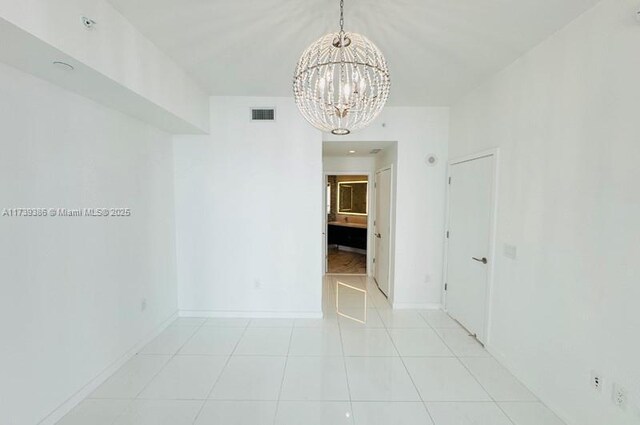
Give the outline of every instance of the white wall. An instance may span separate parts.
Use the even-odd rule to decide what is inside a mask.
[[[195,128],[206,131],[208,122],[208,96],[189,75],[142,34],[106,0],[19,0],[0,0],[0,20],[5,20],[40,39],[82,64],[105,76],[186,121]],[[85,78],[86,84],[78,90],[84,95],[93,91],[96,80],[89,75]],[[96,20],[95,29],[87,30],[81,22],[82,15]],[[30,66],[35,66],[41,58],[36,55],[30,59]],[[40,66],[51,67],[49,60]],[[118,104],[113,99],[109,99],[111,104]],[[135,97],[131,97],[130,102],[136,102]]]
[[[49,208],[116,207],[131,208],[132,217],[46,217],[36,218],[0,216],[0,394],[0,423],[15,425],[32,425],[41,420],[166,321],[177,309],[175,258],[171,137],[151,127],[9,67],[0,64],[0,210],[6,208]],[[147,310],[141,313],[141,301],[147,299]]]
[[[208,315],[286,316],[317,316],[321,315],[322,241],[322,169],[321,134],[304,121],[291,98],[213,97],[211,101],[211,126],[213,130],[211,136],[178,136],[174,141],[178,272],[179,280],[179,308],[185,314]],[[276,106],[277,122],[250,122],[250,111],[251,107]]]
[[[520,378],[571,425],[616,425],[640,423],[640,416],[630,407],[625,411],[612,406],[611,385],[615,380],[640,398],[639,286],[640,230],[640,148],[638,127],[640,106],[640,26],[634,17],[639,5],[636,0],[605,0],[506,69],[452,108],[450,154],[452,158],[498,146],[501,150],[496,270],[489,346]],[[589,389],[591,369],[599,371],[606,380],[602,394]],[[502,255],[504,244],[517,245],[517,260],[510,260]]]
[[[364,157],[347,156],[341,157],[329,157],[325,156],[323,159],[323,170],[326,172],[350,172],[357,171],[371,173],[375,173],[375,157],[372,156]]]
[[[392,299],[395,308],[416,308],[435,307],[441,304],[442,286],[442,270],[444,231],[446,162],[449,124],[449,108],[386,107],[370,127],[343,137],[326,135],[324,140],[375,141],[397,141],[397,163],[395,169],[396,189],[395,244]],[[441,159],[437,167],[427,167],[425,157],[431,153],[435,154]]]

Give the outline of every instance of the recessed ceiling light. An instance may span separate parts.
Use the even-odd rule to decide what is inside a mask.
[[[353,154],[357,152],[355,150],[351,150],[350,149],[349,154]]]
[[[54,61],[53,64],[56,68],[66,71],[73,71],[74,69],[75,68],[71,65],[65,62],[58,61]]]

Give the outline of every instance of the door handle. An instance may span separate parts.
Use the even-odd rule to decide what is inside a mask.
[[[484,257],[482,259],[474,257],[472,257],[472,259],[478,262],[480,262],[487,265],[488,261],[486,257]]]
[[[380,233],[376,233],[375,235],[377,238],[381,238],[381,234]]]

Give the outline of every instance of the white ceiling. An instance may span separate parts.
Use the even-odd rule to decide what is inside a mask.
[[[338,157],[351,156],[358,157],[373,156],[377,155],[370,153],[372,149],[379,149],[383,150],[393,146],[394,142],[378,142],[356,141],[325,141],[323,144],[323,157]],[[353,153],[349,152],[351,151],[356,151]]]
[[[406,106],[421,105],[445,106],[451,103],[595,4],[599,0],[345,0],[345,29],[365,34],[380,47],[388,59],[392,80],[392,88],[389,104]],[[339,0],[109,0],[148,37],[194,76],[212,95],[291,96],[292,75],[297,59],[305,47],[325,33],[337,29]]]

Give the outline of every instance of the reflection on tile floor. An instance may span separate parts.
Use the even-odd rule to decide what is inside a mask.
[[[178,319],[57,424],[66,425],[388,425],[562,425],[561,421],[443,311],[394,311],[370,279],[363,276],[326,276],[324,284],[324,319]],[[368,291],[367,321],[364,325],[335,314],[336,284],[338,280]],[[344,297],[345,308],[356,315],[364,313],[361,299]]]

